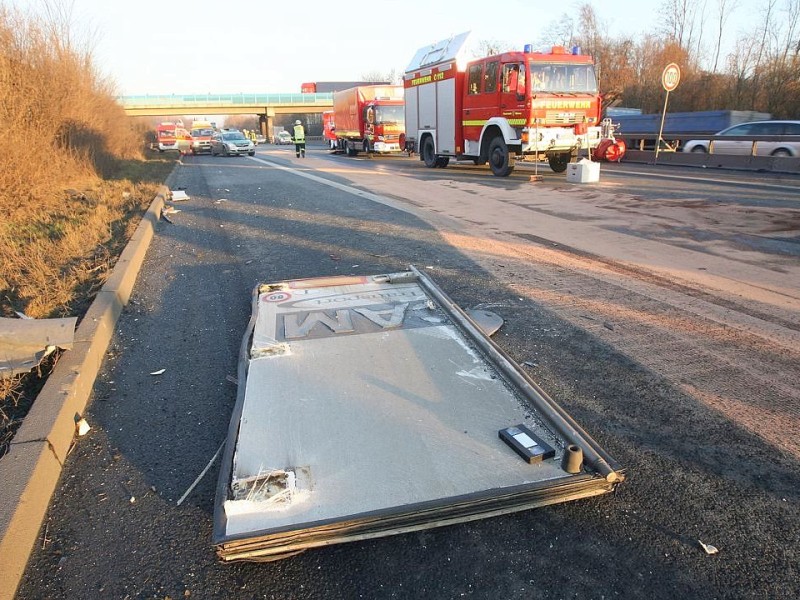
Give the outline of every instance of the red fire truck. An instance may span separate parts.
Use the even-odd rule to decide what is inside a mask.
[[[404,130],[403,86],[387,85],[355,86],[346,90],[334,92],[333,96],[336,149],[345,152],[350,156],[354,156],[359,152],[391,153],[403,151],[400,140]]]
[[[515,160],[547,160],[554,172],[564,172],[581,149],[590,154],[605,138],[613,141],[613,127],[610,120],[600,121],[601,105],[592,58],[579,50],[554,47],[548,52],[532,52],[528,45],[523,52],[508,52],[469,61],[465,59],[468,31],[418,51],[406,71],[404,78],[406,113],[406,131],[404,144],[409,151],[416,150],[427,167],[445,167],[451,158],[471,160],[476,164],[489,164],[494,175],[507,176],[513,171]]]

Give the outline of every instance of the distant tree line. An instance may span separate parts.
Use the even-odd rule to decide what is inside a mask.
[[[670,96],[670,112],[704,110],[751,110],[771,113],[776,118],[800,118],[800,0],[763,0],[757,9],[740,6],[741,0],[664,0],[660,12],[663,28],[652,33],[615,37],[608,35],[609,28],[588,2],[578,6],[576,18],[565,14],[549,27],[541,42],[555,45],[578,46],[595,57],[604,105],[641,108],[646,113],[659,112],[665,100],[660,75],[667,64],[674,61],[682,68],[681,84]],[[723,49],[723,35],[735,10],[752,10],[751,30],[739,33],[730,52]]]

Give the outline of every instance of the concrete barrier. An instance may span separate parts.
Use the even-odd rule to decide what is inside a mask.
[[[660,152],[656,160],[654,151],[644,151],[628,149],[622,162],[682,166],[688,166],[720,169],[743,170],[782,173],[800,174],[800,157],[785,157],[713,154],[701,153],[667,152]]]

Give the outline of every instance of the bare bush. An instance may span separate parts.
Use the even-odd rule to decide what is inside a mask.
[[[19,200],[20,194],[40,199],[52,190],[88,176],[109,173],[116,159],[140,157],[141,144],[119,105],[115,101],[111,84],[99,76],[92,63],[90,51],[75,44],[69,34],[71,26],[60,11],[50,9],[50,21],[0,6],[0,115],[6,136],[6,147],[15,149],[0,158],[0,212],[7,213]]]
[[[45,3],[43,17],[0,6],[0,120],[3,124],[4,152],[0,153],[0,317],[14,317],[17,311],[32,317],[81,316],[103,282],[150,200],[172,166],[169,161],[143,161],[144,126],[127,117],[115,99],[113,85],[97,73],[88,49],[77,44],[66,12],[57,5]],[[50,370],[41,368],[32,373],[0,381],[0,456]]]

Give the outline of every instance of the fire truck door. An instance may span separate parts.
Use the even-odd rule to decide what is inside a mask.
[[[499,114],[506,117],[513,125],[520,126],[524,124],[525,120],[526,74],[526,68],[525,63],[519,63],[516,62],[504,64],[502,70],[502,82],[499,105],[500,110]]]
[[[463,114],[464,134],[465,140],[479,141],[482,128],[491,117],[498,115],[498,107],[500,84],[500,62],[496,61],[483,61],[470,65],[467,75],[468,79],[464,102]]]

